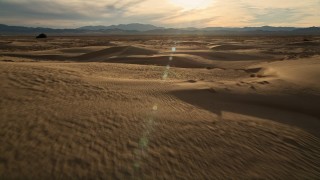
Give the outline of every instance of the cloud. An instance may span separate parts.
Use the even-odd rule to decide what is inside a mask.
[[[320,8],[320,0],[310,0],[306,1],[296,0],[271,0],[267,1],[245,0],[213,0],[209,6],[196,9],[186,9],[170,0],[92,0],[88,1],[78,0],[0,0],[0,23],[17,25],[36,26],[59,27],[76,27],[86,25],[106,25],[137,22],[142,23],[151,23],[159,26],[180,27],[188,27],[192,26],[196,27],[217,26],[258,26],[263,25],[286,26],[319,26],[320,18],[319,10]]]

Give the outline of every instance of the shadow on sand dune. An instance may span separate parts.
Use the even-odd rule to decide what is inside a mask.
[[[224,52],[204,51],[182,51],[177,53],[183,54],[187,54],[201,57],[209,60],[224,61],[253,61],[251,60],[260,61],[271,60],[275,60],[277,59],[273,56],[267,55],[268,54],[255,53],[251,54],[247,53],[243,53],[229,52],[230,51]]]
[[[317,106],[320,102],[320,98],[315,96],[303,96],[283,95],[279,96],[275,95],[243,94],[239,94],[228,92],[218,92],[208,89],[206,90],[190,90],[176,91],[172,92],[173,95],[186,102],[212,112],[219,116],[222,119],[223,112],[230,112],[250,116],[266,119],[301,128],[314,135],[320,138],[320,133],[318,130],[320,127],[320,113]]]
[[[113,56],[122,56],[141,55],[154,55],[159,53],[157,51],[148,49],[131,46],[114,46],[116,47],[111,47],[101,50],[84,54],[80,56],[74,57],[75,60],[80,61],[99,61],[107,59]]]
[[[114,63],[134,64],[147,65],[164,66],[168,65],[169,60],[170,56],[153,56],[149,57],[123,57],[111,58],[103,61],[103,62]],[[171,67],[188,68],[205,68],[210,67],[214,68],[212,65],[197,61],[196,62],[193,58],[175,56],[174,58],[173,56],[173,61],[169,62]]]
[[[45,55],[29,54],[6,54],[6,56],[13,57],[23,58],[27,58],[39,61],[67,61],[71,59],[71,57],[62,55]]]

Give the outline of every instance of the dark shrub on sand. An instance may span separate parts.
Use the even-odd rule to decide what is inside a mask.
[[[39,34],[36,38],[47,38],[47,35],[43,33]]]

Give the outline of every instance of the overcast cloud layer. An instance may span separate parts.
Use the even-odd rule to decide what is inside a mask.
[[[142,23],[151,24],[168,27],[207,27],[211,26],[234,27],[271,25],[274,26],[294,26],[299,27],[320,26],[320,0],[270,0],[266,1],[250,0],[202,0],[207,6],[198,6],[202,8],[191,9],[179,4],[173,3],[173,0],[67,0],[0,0],[0,24],[50,27],[65,28],[71,28],[89,25],[104,25],[134,23]]]

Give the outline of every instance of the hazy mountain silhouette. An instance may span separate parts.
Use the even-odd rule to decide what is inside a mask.
[[[318,27],[301,28],[291,27],[274,27],[270,26],[254,27],[230,28],[224,27],[217,27],[195,28],[194,27],[175,29],[177,28],[168,28],[158,27],[153,25],[147,24],[131,23],[133,24],[125,24],[106,26],[86,26],[78,28],[72,29],[59,29],[36,27],[11,26],[0,24],[0,35],[33,35],[41,33],[46,33],[52,35],[109,35],[107,34],[132,35],[147,34],[151,35],[174,34],[190,34],[213,35],[320,35],[320,28]]]
[[[203,30],[208,31],[219,31],[223,30],[230,31],[292,31],[298,29],[294,27],[277,27],[267,26],[263,26],[261,27],[249,27],[237,28],[233,28],[217,27],[211,27],[203,28]]]
[[[122,30],[137,31],[147,31],[159,29],[165,29],[162,27],[158,27],[153,25],[147,24],[132,23],[130,24],[123,24],[107,26],[86,26],[78,28],[78,29],[83,30],[103,30],[118,29]]]

